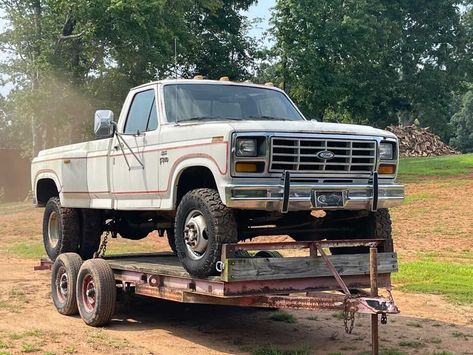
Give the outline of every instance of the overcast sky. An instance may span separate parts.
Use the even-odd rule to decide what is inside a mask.
[[[265,46],[271,45],[267,36],[264,35],[264,33],[268,28],[271,15],[271,9],[275,4],[275,0],[259,0],[255,5],[251,6],[245,14],[251,19],[260,18],[262,22],[256,26],[250,33],[250,35],[258,39],[262,39]],[[0,86],[0,94],[7,95],[11,89],[11,85],[7,85],[3,86]],[[3,9],[0,8],[0,33],[4,30],[5,26],[5,22],[3,19]],[[5,53],[0,52],[0,61],[4,61],[6,58]]]

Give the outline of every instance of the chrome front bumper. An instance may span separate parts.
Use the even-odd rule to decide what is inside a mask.
[[[285,198],[285,192],[284,182],[273,185],[243,184],[226,185],[225,189],[226,199],[226,204],[229,208],[274,211],[296,211],[317,209],[313,204],[313,195],[314,191],[342,191],[345,197],[344,207],[331,208],[329,209],[348,210],[372,210],[375,203],[375,209],[380,208],[390,208],[400,205],[404,199],[404,186],[396,183],[384,184],[380,180],[376,188],[373,184],[312,184],[291,182],[288,190],[289,192]],[[374,191],[378,190],[377,199],[373,199]],[[287,204],[287,209],[283,205],[286,198]]]

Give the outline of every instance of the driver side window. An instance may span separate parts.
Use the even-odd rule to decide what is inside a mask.
[[[158,123],[154,90],[152,89],[135,94],[127,116],[124,132],[126,134],[136,134],[139,132],[151,131],[157,129]]]

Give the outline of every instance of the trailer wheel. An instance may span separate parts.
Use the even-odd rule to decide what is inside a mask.
[[[220,260],[222,244],[236,242],[238,241],[237,227],[233,212],[223,204],[217,191],[212,189],[204,188],[189,191],[182,199],[177,209],[175,228],[175,239],[178,256],[185,269],[193,276],[200,277],[204,277],[216,274],[216,263]]]
[[[76,294],[78,307],[81,317],[86,324],[91,326],[98,327],[109,323],[114,313],[115,308],[117,291],[113,271],[107,262],[102,259],[91,259],[84,262],[81,267],[78,276],[76,288]]]
[[[78,250],[80,238],[80,220],[79,211],[76,209],[61,207],[60,199],[57,197],[53,197],[48,200],[44,211],[43,222],[43,241],[46,252],[49,258],[54,262],[59,255],[59,254],[69,252],[77,252]]]
[[[54,304],[58,312],[64,315],[73,315],[78,313],[78,308],[76,298],[76,287],[77,277],[83,261],[79,255],[75,253],[65,253],[59,255],[55,261],[52,268],[51,281],[51,295]]]
[[[364,239],[381,239],[392,240],[392,223],[389,211],[388,209],[380,209],[375,212],[371,212],[365,217],[360,218],[353,221],[354,225],[353,228],[354,232],[351,238]],[[341,248],[330,248],[331,253],[335,255],[344,254],[348,254],[369,253],[369,247],[345,247]],[[332,234],[326,239],[335,239],[344,238],[341,235]],[[391,252],[393,248],[384,249],[380,247],[378,249],[379,252]]]

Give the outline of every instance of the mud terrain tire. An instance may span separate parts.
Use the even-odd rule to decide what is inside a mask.
[[[57,197],[53,197],[48,200],[44,211],[43,222],[43,241],[46,252],[49,258],[53,261],[62,253],[78,251],[81,234],[79,209],[65,208],[61,207],[60,199]]]
[[[360,219],[357,223],[355,233],[351,238],[364,239],[385,239],[391,242],[391,243],[388,243],[388,248],[379,247],[378,252],[392,252],[392,225],[390,214],[388,209],[380,209],[375,212],[370,212],[368,216]],[[353,247],[351,248],[332,248],[331,253],[335,255],[342,254],[369,253],[369,247]],[[327,239],[336,239],[340,236],[329,235]]]
[[[103,230],[102,221],[102,217],[100,211],[96,210],[86,209],[81,210],[81,236],[79,250],[79,254],[83,260],[87,260],[92,258],[94,253],[98,250],[101,241],[101,237]]]
[[[204,277],[216,274],[216,263],[220,260],[222,244],[229,243],[233,243],[238,241],[237,227],[233,211],[223,204],[217,191],[213,189],[201,188],[188,192],[182,199],[177,210],[175,228],[175,240],[178,257],[184,267],[192,276],[199,277]],[[193,232],[197,231],[198,244],[202,242],[205,246],[205,251],[199,252],[195,251],[192,247],[187,244],[185,237],[189,238],[189,225]]]

